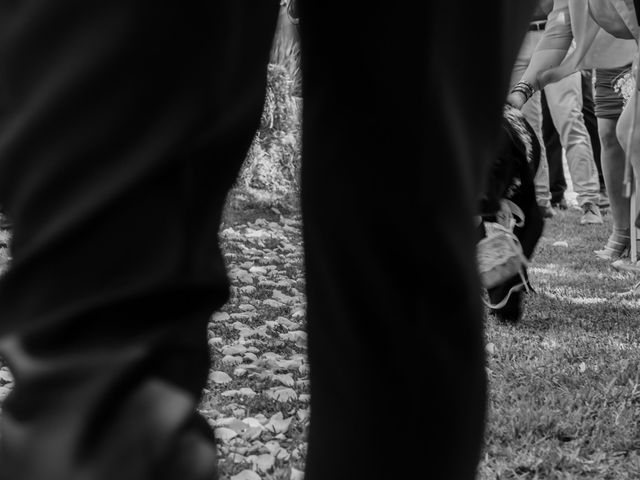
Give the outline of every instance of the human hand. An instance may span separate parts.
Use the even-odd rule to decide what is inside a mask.
[[[514,91],[516,92],[512,92],[507,96],[506,103],[520,110],[526,102],[527,99],[523,93],[518,91]]]

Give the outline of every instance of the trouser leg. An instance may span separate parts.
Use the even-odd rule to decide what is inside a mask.
[[[593,74],[591,70],[585,70],[581,72],[581,83],[582,99],[583,103],[582,110],[585,126],[588,132],[592,147],[594,157],[594,161],[598,172],[598,176],[600,191],[603,192],[606,190],[602,165],[601,162],[601,145],[598,130],[598,122],[595,113],[595,105],[593,87]]]
[[[560,135],[561,142],[565,150],[569,172],[572,180],[573,188],[577,195],[578,204],[582,206],[586,201],[597,205],[600,197],[598,174],[593,155],[590,137],[584,123],[582,112],[581,74],[577,72],[555,83],[548,85],[545,90],[552,119]]]
[[[548,105],[544,91],[541,92],[541,103],[543,120],[542,123],[542,131],[544,142],[543,149],[545,150],[549,168],[549,179],[552,204],[557,204],[563,199],[567,186],[564,171],[562,156],[562,147],[560,143],[560,138],[551,118]]]
[[[551,203],[550,178],[549,167],[546,150],[544,147],[544,140],[542,136],[542,117],[541,92],[536,92],[522,108],[523,114],[537,136],[541,147],[540,161],[534,177],[535,191],[538,206],[544,207],[550,207]]]
[[[243,160],[260,117],[269,48],[278,4],[238,0],[222,2],[192,1],[187,5],[166,1],[117,0],[0,2],[0,87],[3,119],[0,129],[0,201],[13,223],[13,263],[0,285],[1,349],[17,379],[3,409],[1,474],[9,480],[85,480],[210,479],[216,462],[213,437],[194,410],[208,374],[207,319],[226,300],[228,285],[217,241],[217,229],[225,197]]]
[[[482,440],[485,399],[480,293],[475,264],[475,234],[471,220],[482,185],[483,170],[495,153],[500,116],[515,50],[502,59],[494,53],[518,43],[518,37],[501,38],[500,7],[470,3],[431,2],[428,16],[412,16],[383,2],[346,2],[338,12],[327,2],[307,1],[301,4],[301,26],[305,88],[302,193],[307,281],[309,351],[311,370],[311,417],[307,479],[351,479],[429,478],[445,480],[474,478]],[[402,439],[404,455],[419,462],[399,462],[383,454],[389,443],[389,432]],[[487,73],[471,88],[459,69],[460,63]],[[412,421],[385,423],[382,411],[400,411]],[[451,200],[434,216],[428,197]],[[403,75],[392,75],[382,66],[390,59],[403,68]],[[524,21],[507,21],[523,34]],[[481,36],[474,35],[478,21],[486,27]],[[413,101],[404,101],[409,91]]]

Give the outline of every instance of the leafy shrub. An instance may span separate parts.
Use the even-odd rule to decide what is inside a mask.
[[[268,68],[268,79],[265,103],[260,126],[252,144],[240,174],[238,186],[257,197],[277,199],[291,195],[295,195],[299,192],[301,123],[300,118],[301,100],[293,94],[294,82],[286,68],[280,65],[270,64]]]
[[[272,47],[270,62],[284,67],[290,75],[293,82],[292,94],[296,96],[301,96],[301,80],[300,59],[301,55],[300,44],[297,26],[292,22],[292,18],[287,13],[291,0],[281,0],[281,10],[276,33]]]

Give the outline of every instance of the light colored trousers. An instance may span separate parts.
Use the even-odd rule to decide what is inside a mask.
[[[600,189],[597,169],[594,159],[590,136],[584,122],[582,111],[583,102],[580,71],[548,86],[544,89],[552,120],[559,134],[561,144],[565,152],[569,171],[574,191],[576,192],[578,204],[582,205],[587,202],[598,203],[600,196]],[[539,206],[550,206],[551,196],[549,182],[549,172],[542,134],[542,109],[540,92],[536,92],[532,98],[522,107],[522,112],[538,136],[541,146],[541,162],[535,177],[536,195]],[[530,63],[531,58],[544,32],[530,31],[526,35],[514,66],[511,82],[512,86],[519,81]]]

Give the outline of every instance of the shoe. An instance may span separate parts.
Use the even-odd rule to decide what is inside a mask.
[[[616,260],[625,256],[628,255],[630,247],[630,238],[629,234],[612,233],[608,239],[606,244],[603,249],[594,251],[596,256],[604,260],[611,261]]]
[[[563,198],[562,198],[557,202],[552,202],[551,207],[558,210],[566,210],[568,209],[568,205],[565,199]]]
[[[584,225],[589,224],[602,224],[603,222],[602,215],[598,206],[591,202],[585,202],[582,206],[583,214],[580,220],[580,224]]]
[[[627,258],[620,258],[612,263],[611,266],[615,269],[620,271],[624,271],[636,273],[640,273],[640,261],[636,262],[631,262],[631,260]]]
[[[542,218],[551,218],[556,214],[550,206],[539,206],[539,209],[542,216]]]

